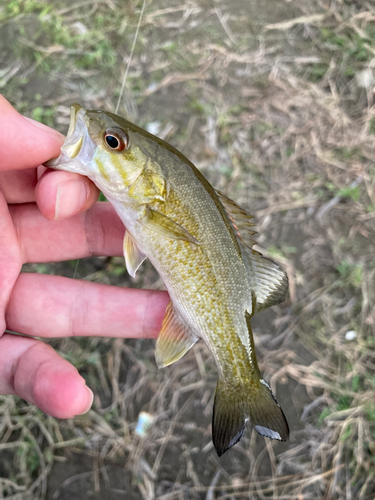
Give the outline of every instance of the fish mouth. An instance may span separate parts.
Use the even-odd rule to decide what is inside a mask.
[[[74,159],[78,155],[82,148],[84,135],[86,126],[83,117],[83,111],[80,105],[75,103],[71,105],[70,112],[70,122],[68,131],[66,139],[61,149],[62,153],[70,159]]]
[[[72,104],[70,110],[70,122],[68,132],[64,143],[61,149],[60,157],[47,161],[44,165],[50,168],[80,173],[85,174],[84,162],[92,155],[94,145],[88,134],[88,132],[85,117],[85,110],[78,104]]]

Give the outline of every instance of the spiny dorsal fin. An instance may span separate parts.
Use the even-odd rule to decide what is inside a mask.
[[[138,245],[130,233],[126,231],[123,244],[123,248],[126,266],[128,273],[134,278],[138,269],[142,263],[147,257],[139,248]]]
[[[197,342],[198,338],[185,323],[181,317],[177,315],[171,301],[170,301],[167,306],[165,315],[163,321],[162,328],[159,334],[156,345],[155,354],[156,363],[160,369],[173,363],[179,359]]]
[[[249,248],[251,249],[256,242],[251,238],[257,232],[252,229],[255,225],[252,221],[252,215],[235,202],[228,197],[220,191],[216,190],[216,192],[226,211],[230,219],[238,237],[241,242]]]

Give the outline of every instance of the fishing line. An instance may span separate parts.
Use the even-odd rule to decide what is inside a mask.
[[[136,42],[137,40],[140,27],[144,11],[145,10],[146,0],[143,0],[143,2],[139,18],[138,23],[132,45],[129,61],[125,71],[119,96],[118,99],[115,111],[115,114],[119,113],[118,112],[124,89],[128,73],[132,59]]]
[[[75,279],[77,274],[78,267],[79,265],[80,259],[77,259],[77,260],[74,272],[73,279]]]

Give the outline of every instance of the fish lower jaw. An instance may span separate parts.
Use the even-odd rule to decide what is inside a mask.
[[[74,158],[73,159],[64,153],[63,153],[57,158],[49,161],[44,164],[46,166],[53,169],[59,170],[76,173],[83,175],[87,175],[86,169],[82,163],[78,159]]]

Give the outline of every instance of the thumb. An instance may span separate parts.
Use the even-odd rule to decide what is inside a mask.
[[[64,141],[64,136],[53,129],[31,119],[25,117],[18,113],[4,97],[0,95],[0,170],[11,170],[33,168],[38,166],[50,159],[59,156],[61,147]]]

